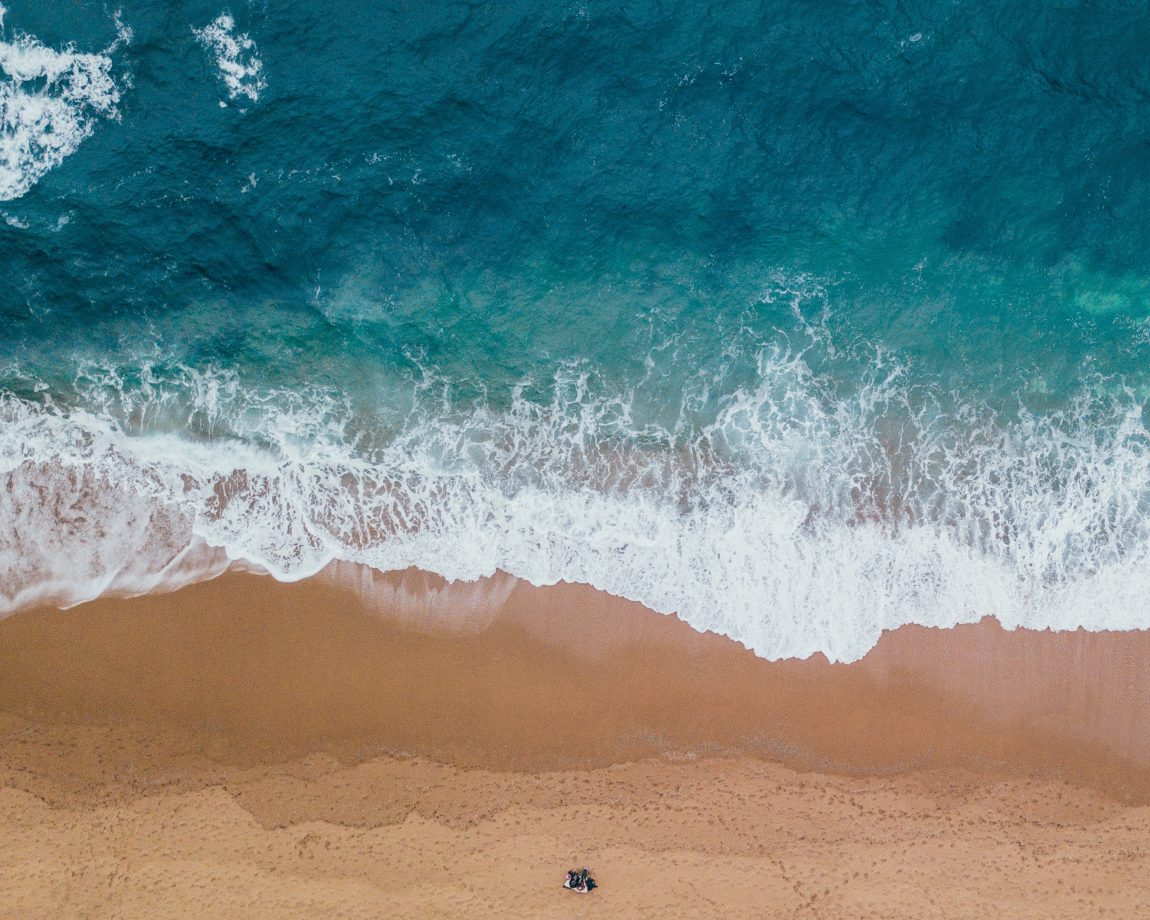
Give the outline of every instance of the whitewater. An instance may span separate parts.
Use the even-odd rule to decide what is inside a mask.
[[[766,658],[805,657],[817,651],[842,662],[861,658],[884,631],[909,623],[946,627],[992,615],[1009,628],[1142,629],[1150,566],[1150,438],[1132,393],[1103,398],[1086,389],[1070,412],[1007,421],[969,406],[953,414],[908,388],[903,368],[879,361],[855,393],[840,396],[795,353],[777,350],[759,355],[757,384],[725,395],[713,420],[694,435],[683,425],[643,425],[631,415],[634,394],[598,393],[593,374],[572,367],[553,381],[548,403],[515,395],[504,411],[479,404],[455,408],[446,382],[425,379],[412,386],[409,411],[386,431],[366,431],[337,392],[249,392],[233,376],[178,367],[144,368],[145,385],[127,389],[115,370],[86,370],[79,409],[8,395],[0,403],[0,507],[4,613],[41,602],[69,606],[100,595],[169,590],[240,565],[288,581],[310,577],[337,559],[387,572],[415,567],[463,582],[505,572],[535,584],[585,583],[735,639]],[[182,415],[182,430],[162,431]]]
[[[132,40],[132,31],[117,19],[117,38],[99,53],[79,53],[73,45],[59,50],[46,46],[34,36],[17,31],[7,41],[4,27],[7,10],[0,4],[0,201],[16,200],[26,194],[35,183],[78,149],[81,143],[93,133],[98,121],[117,118],[122,89],[113,74],[113,56]]]

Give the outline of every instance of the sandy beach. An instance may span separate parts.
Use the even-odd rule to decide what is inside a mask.
[[[576,920],[1092,920],[1150,920],[1150,24],[1146,3],[754,2],[663,0],[593,3],[0,1],[0,920]],[[589,892],[563,886],[583,866],[599,884]]]
[[[6,893],[0,916],[407,917],[944,917],[1135,916],[1150,909],[1150,731],[1150,640],[1145,633],[1006,633],[992,621],[943,631],[904,627],[852,666],[822,660],[766,662],[720,636],[698,634],[677,620],[578,586],[536,589],[506,577],[455,587],[417,571],[385,577],[345,567],[294,585],[238,573],[169,594],[18,614],[0,623],[0,885]],[[602,887],[587,897],[559,888],[565,869],[590,864]]]

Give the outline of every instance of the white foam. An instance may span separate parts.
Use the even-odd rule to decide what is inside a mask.
[[[49,171],[56,167],[91,135],[99,119],[117,119],[120,90],[112,75],[113,53],[132,36],[117,18],[118,39],[100,53],[80,53],[70,45],[61,50],[49,48],[33,36],[17,32],[10,41],[0,34],[0,201],[19,199]],[[0,33],[4,30],[5,10],[0,6]]]
[[[250,392],[229,375],[138,368],[129,387],[115,371],[87,370],[76,383],[83,410],[67,411],[9,396],[0,401],[0,586],[0,610],[11,611],[36,599],[75,602],[107,590],[154,590],[216,573],[232,559],[290,581],[310,576],[337,559],[387,572],[417,567],[454,580],[473,580],[503,571],[538,585],[580,581],[732,637],[770,659],[824,652],[833,660],[858,659],[889,629],[911,622],[944,627],[994,614],[1008,627],[1121,629],[1150,627],[1150,439],[1134,396],[1087,391],[1066,413],[1011,421],[968,407],[948,412],[908,388],[898,367],[880,364],[850,393],[837,392],[797,354],[770,350],[761,356],[756,385],[729,393],[708,428],[694,436],[634,420],[631,395],[599,393],[588,374],[562,371],[547,404],[516,394],[507,409],[453,407],[446,391],[424,381],[414,391],[415,412],[389,421],[390,434],[364,429],[340,394]],[[210,432],[211,441],[152,432],[164,429]]]
[[[213,60],[227,90],[229,99],[234,100],[244,97],[254,103],[258,101],[260,94],[266,87],[263,64],[255,42],[247,33],[235,34],[236,25],[232,16],[226,12],[204,27],[192,30],[198,40],[213,56]]]

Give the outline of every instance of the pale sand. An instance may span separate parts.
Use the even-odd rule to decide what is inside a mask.
[[[383,580],[346,568],[296,586],[236,575],[169,595],[17,615],[0,626],[0,917],[708,917],[1150,917],[1150,639],[1146,634],[1006,633],[991,622],[945,631],[900,629],[858,665],[832,666],[821,660],[766,663],[721,637],[698,635],[679,622],[581,588],[532,589],[507,578],[452,590],[419,572]],[[560,889],[564,870],[590,863],[603,887],[586,897]],[[432,634],[410,629],[417,619],[440,622]]]

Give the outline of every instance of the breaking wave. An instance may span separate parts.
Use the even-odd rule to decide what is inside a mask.
[[[213,576],[236,562],[290,581],[312,575],[336,559],[390,571],[414,567],[470,581],[502,570],[538,585],[583,582],[736,639],[768,659],[824,653],[835,661],[861,658],[884,631],[910,622],[943,627],[994,614],[1006,627],[1120,629],[1150,626],[1150,439],[1137,398],[1119,386],[1096,380],[1066,410],[1041,416],[1021,410],[1010,418],[908,385],[904,369],[877,356],[850,392],[813,370],[804,353],[779,348],[762,350],[753,383],[728,390],[704,424],[687,424],[692,399],[685,395],[678,423],[658,424],[637,417],[635,392],[612,393],[588,370],[568,366],[541,392],[525,383],[497,407],[493,401],[454,400],[447,384],[429,377],[410,382],[408,409],[367,419],[338,391],[252,391],[231,374],[150,365],[132,371],[90,368],[76,378],[71,409],[37,394],[28,380],[0,400],[0,563],[7,574],[0,595],[5,612],[34,603],[72,604],[105,593],[141,593]]]

